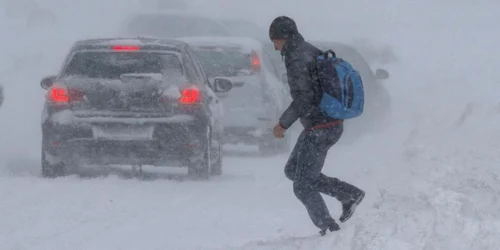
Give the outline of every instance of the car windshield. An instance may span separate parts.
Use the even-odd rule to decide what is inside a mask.
[[[169,38],[176,37],[199,36],[224,36],[228,35],[228,31],[221,25],[207,18],[195,17],[160,15],[143,15],[133,18],[127,27],[127,35],[134,35],[155,36]]]
[[[220,76],[231,77],[235,76],[252,74],[251,62],[250,55],[243,53],[240,49],[224,48],[217,47],[215,48],[195,48],[195,52],[201,63],[208,77],[215,77]]]
[[[139,73],[159,73],[165,76],[179,77],[183,75],[183,69],[182,64],[177,55],[172,53],[131,52],[77,52],[71,59],[63,73],[64,77],[72,76],[92,78],[119,79],[122,74]]]

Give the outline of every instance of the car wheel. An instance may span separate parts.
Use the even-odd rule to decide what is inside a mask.
[[[222,140],[221,138],[218,142],[217,153],[217,159],[213,164],[211,170],[211,175],[218,176],[222,175],[222,159],[223,155],[222,150]]]
[[[59,162],[55,164],[52,163],[48,161],[43,147],[42,148],[42,160],[41,164],[42,168],[42,176],[48,178],[52,178],[65,176],[69,173],[68,172],[63,162]]]
[[[67,176],[77,172],[79,165],[77,162],[69,161],[70,162],[60,161],[56,163],[52,162],[48,157],[49,157],[46,153],[47,149],[45,139],[42,139],[41,162],[42,176],[48,178],[53,178]]]
[[[211,153],[211,131],[208,126],[206,129],[206,135],[202,142],[203,154],[199,157],[198,157],[189,163],[188,168],[188,175],[193,178],[197,179],[208,180],[210,176],[211,170],[211,161],[210,157]]]

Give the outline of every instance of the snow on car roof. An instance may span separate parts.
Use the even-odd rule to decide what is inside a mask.
[[[195,47],[200,46],[227,46],[238,47],[244,50],[249,51],[255,50],[259,51],[262,50],[262,43],[256,39],[244,37],[182,37],[175,39],[185,42],[191,46]]]
[[[151,37],[145,37],[139,36],[136,38],[98,38],[82,40],[75,42],[75,46],[97,45],[98,46],[112,46],[116,45],[121,46],[121,45],[128,46],[140,46],[155,45],[173,47],[177,47],[186,45],[185,42],[173,39],[167,39]]]
[[[111,39],[109,40],[103,41],[98,44],[101,45],[130,45],[141,46],[145,45],[141,40],[137,39]]]

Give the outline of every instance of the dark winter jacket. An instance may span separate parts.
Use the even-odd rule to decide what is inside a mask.
[[[289,128],[299,117],[304,129],[308,129],[326,124],[335,123],[337,120],[327,116],[318,108],[323,94],[318,77],[317,78],[316,61],[318,56],[324,52],[305,41],[303,37],[299,34],[295,34],[285,45],[281,52],[285,59],[285,63],[291,96],[293,100],[289,107],[283,113],[279,120],[280,125],[285,128]]]

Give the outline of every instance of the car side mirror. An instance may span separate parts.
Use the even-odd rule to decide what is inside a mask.
[[[43,78],[40,83],[41,87],[46,90],[50,88],[54,83],[56,79],[56,76],[49,76],[44,78]]]
[[[214,91],[219,93],[226,92],[230,91],[232,89],[233,85],[231,81],[227,79],[220,78],[216,78],[213,80],[214,86]]]
[[[379,80],[385,80],[389,78],[389,74],[387,70],[381,69],[377,69],[375,73],[375,78]]]
[[[286,73],[282,75],[282,80],[284,84],[288,84],[288,78]]]

